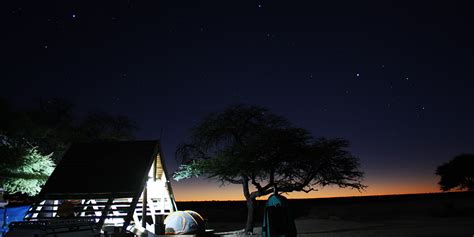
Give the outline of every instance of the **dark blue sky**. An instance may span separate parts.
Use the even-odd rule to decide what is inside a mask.
[[[265,106],[275,113],[285,116],[297,125],[309,129],[316,136],[343,137],[352,141],[352,151],[360,157],[369,185],[368,194],[403,192],[423,192],[436,190],[434,167],[460,153],[474,152],[474,109],[474,33],[474,8],[465,1],[374,1],[127,1],[7,1],[1,7],[1,78],[0,93],[18,105],[31,106],[36,98],[62,97],[74,101],[80,114],[97,110],[126,115],[136,121],[140,128],[137,139],[158,139],[163,128],[162,143],[172,171],[175,167],[173,156],[176,145],[185,138],[187,130],[209,112],[218,111],[233,103],[245,103]],[[190,181],[175,185],[184,196],[185,189],[197,183]],[[205,183],[211,191],[219,189],[212,183]]]

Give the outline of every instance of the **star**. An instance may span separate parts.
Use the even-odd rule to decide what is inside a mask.
[[[409,80],[408,76],[407,78],[406,76],[405,80]]]
[[[23,8],[18,8],[11,11],[12,14],[21,13],[22,9]]]
[[[258,8],[261,8],[263,6],[260,4],[258,4]]]
[[[112,100],[112,105],[116,105],[120,100],[120,98],[118,97],[113,96],[112,98],[113,102]]]
[[[76,14],[72,14],[72,18],[76,18]]]
[[[359,77],[361,75],[358,73],[357,72],[356,77]]]

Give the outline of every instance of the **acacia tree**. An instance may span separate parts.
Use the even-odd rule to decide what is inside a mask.
[[[251,233],[253,229],[253,221],[254,203],[257,197],[268,195],[276,189],[279,193],[285,193],[297,191],[309,192],[328,185],[354,188],[359,190],[365,187],[361,182],[363,174],[359,169],[359,160],[347,151],[348,141],[341,139],[328,139],[324,138],[314,139],[307,130],[293,127],[285,118],[271,113],[266,109],[256,106],[237,105],[231,106],[221,113],[212,113],[199,124],[192,129],[189,140],[178,147],[176,155],[182,162],[178,170],[174,175],[175,180],[196,176],[205,175],[209,178],[218,180],[222,184],[237,184],[242,185],[244,196],[246,200],[248,212],[245,230]]]
[[[448,191],[454,189],[474,191],[474,154],[462,154],[455,157],[450,161],[439,166],[436,171],[436,175],[440,176],[440,180],[438,183],[442,191]]]

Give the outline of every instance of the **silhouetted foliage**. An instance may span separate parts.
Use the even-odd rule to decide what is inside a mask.
[[[448,191],[454,189],[474,191],[474,154],[462,154],[455,157],[450,161],[439,166],[436,171],[436,175],[440,176],[440,180],[438,183],[442,191]]]
[[[35,147],[27,149],[20,149],[13,147],[9,147],[9,145],[2,144],[0,147],[0,156],[7,159],[0,161],[0,186],[9,194],[20,193],[32,196],[37,195],[54,169],[55,165],[51,157],[52,154],[48,155],[42,155]]]
[[[111,140],[129,140],[133,138],[133,133],[137,128],[134,122],[128,118],[124,116],[114,116],[109,114],[103,113],[90,113],[79,125],[79,131],[81,131],[81,140],[100,140],[104,141]]]
[[[216,180],[223,184],[229,183],[242,185],[248,208],[246,231],[250,232],[253,228],[253,203],[257,197],[268,195],[276,188],[280,192],[287,192],[302,191],[306,192],[315,191],[317,187],[332,185],[354,188],[359,190],[365,187],[361,182],[363,174],[359,169],[358,159],[347,150],[349,143],[343,139],[330,139],[324,138],[314,139],[307,130],[294,127],[284,118],[271,113],[266,109],[257,106],[235,105],[220,113],[213,113],[192,129],[189,141],[179,146],[176,153],[177,157],[183,162],[179,169],[174,175],[175,180],[203,175]]]
[[[14,109],[4,100],[0,100],[0,115],[2,118],[0,126],[0,135],[8,137],[10,143],[15,143],[28,144],[28,147],[36,147],[43,154],[48,154],[53,153],[53,159],[57,162],[71,142],[83,142],[113,140],[132,140],[134,132],[137,128],[134,122],[125,116],[118,116],[105,113],[91,113],[83,118],[78,118],[74,113],[75,108],[73,104],[63,99],[56,98],[48,100],[38,99],[38,108],[28,109]]]
[[[2,179],[1,183],[9,193],[16,191],[23,191],[29,195],[34,195],[47,178],[49,169],[36,169],[40,166],[34,166],[33,163],[48,165],[51,157],[57,163],[71,142],[85,142],[109,140],[132,140],[134,132],[137,128],[134,122],[126,117],[112,115],[104,113],[91,113],[81,120],[74,115],[74,108],[73,104],[63,99],[38,100],[39,108],[27,109],[18,109],[9,104],[7,100],[0,98],[0,175]],[[39,176],[35,176],[26,172],[32,168]],[[29,184],[23,189],[14,188]]]

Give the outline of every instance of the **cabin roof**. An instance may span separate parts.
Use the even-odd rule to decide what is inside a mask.
[[[73,143],[66,152],[54,171],[47,181],[38,197],[44,199],[65,198],[87,198],[114,197],[131,197],[141,193],[143,185],[148,177],[148,172],[155,158],[161,161],[159,155],[159,141],[155,140],[151,141],[130,141],[108,142],[82,143]]]

